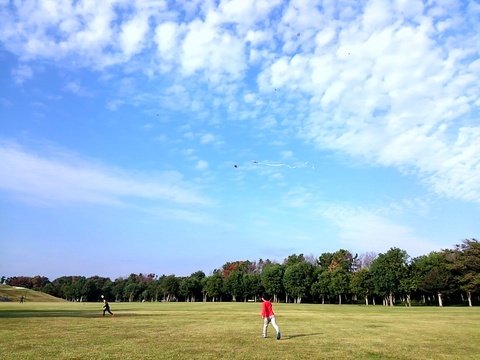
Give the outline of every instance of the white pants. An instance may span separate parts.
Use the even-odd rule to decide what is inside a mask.
[[[278,334],[280,330],[279,329],[278,325],[276,324],[275,315],[273,315],[267,318],[264,318],[263,333],[262,335],[265,337],[267,336],[267,332],[268,324],[271,322],[272,325]]]

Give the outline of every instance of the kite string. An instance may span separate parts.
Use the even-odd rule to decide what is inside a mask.
[[[260,162],[256,160],[252,160],[252,161],[254,164],[267,166],[274,167],[281,167],[283,166],[294,169],[297,168],[301,168],[305,167],[309,165],[309,163],[308,161],[302,164],[298,165],[291,165],[284,163],[266,163]],[[311,164],[312,169],[316,169],[315,168],[314,164]]]

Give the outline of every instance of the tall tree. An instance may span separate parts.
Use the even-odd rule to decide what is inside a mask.
[[[443,299],[444,295],[453,292],[455,288],[454,277],[452,272],[447,265],[447,256],[451,256],[449,250],[445,250],[441,252],[432,252],[427,255],[416,258],[412,264],[412,275],[418,283],[418,287],[424,294],[436,296],[438,301],[438,306],[443,306]]]
[[[301,303],[302,299],[310,294],[310,290],[313,282],[313,265],[305,261],[299,262],[289,266],[287,266],[283,277],[283,281],[284,287],[287,293],[293,297],[295,303]]]
[[[325,302],[325,297],[330,296],[331,272],[325,269],[321,269],[316,272],[316,278],[312,286],[312,295],[320,297],[323,305]]]
[[[261,274],[257,273],[253,273],[255,274],[244,274],[243,278],[243,282],[245,291],[245,300],[246,302],[247,298],[252,298],[256,301],[257,300],[257,296],[262,293],[264,289],[262,285],[261,278]]]
[[[293,254],[284,259],[283,265],[287,266],[286,267],[297,264],[298,263],[305,262],[305,258],[303,254],[298,254],[300,255],[294,254]]]
[[[225,290],[228,294],[232,296],[233,301],[237,301],[237,297],[243,297],[247,290],[244,287],[244,273],[241,269],[237,269],[229,274],[229,275],[225,280],[224,285],[225,283]]]
[[[350,273],[340,266],[338,266],[331,272],[330,285],[330,289],[332,294],[338,296],[338,300],[339,304],[342,304],[342,295],[346,295],[350,288]]]
[[[480,242],[475,239],[464,239],[461,244],[455,246],[455,249],[451,252],[451,256],[446,259],[449,261],[449,266],[453,271],[459,284],[459,288],[467,294],[468,304],[472,307],[472,294],[480,292]]]
[[[212,274],[205,279],[205,283],[204,288],[208,296],[212,298],[212,301],[216,301],[217,299],[221,301],[224,290],[224,280],[221,271],[215,269]]]
[[[363,297],[365,300],[365,304],[369,306],[369,297],[373,291],[373,285],[371,280],[371,276],[368,268],[363,268],[352,274],[350,282],[350,289],[355,295]]]
[[[284,266],[279,264],[270,264],[264,268],[261,277],[262,284],[266,292],[273,296],[273,301],[278,303],[278,295],[282,293],[284,289],[283,282],[284,270]]]
[[[170,302],[168,301],[173,301],[176,299],[179,289],[179,279],[173,275],[168,275],[170,276],[166,276],[163,282],[163,287],[165,295],[166,293],[166,297],[165,301]]]
[[[384,296],[384,303],[393,306],[394,304],[394,295],[400,292],[401,288],[401,280],[405,278],[407,274],[407,262],[409,258],[408,254],[405,251],[398,248],[392,248],[384,254],[380,254],[371,265],[370,270],[375,287],[376,292]]]

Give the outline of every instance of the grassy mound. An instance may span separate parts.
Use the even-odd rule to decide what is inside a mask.
[[[60,299],[55,297],[38,291],[30,290],[25,288],[19,287],[14,287],[6,285],[0,284],[0,301],[7,302],[13,301],[14,302],[20,302],[20,298],[23,296],[26,302],[63,302],[66,300]]]

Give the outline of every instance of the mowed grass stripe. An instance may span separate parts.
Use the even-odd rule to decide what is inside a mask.
[[[480,359],[480,308],[448,307],[444,308],[428,307],[406,308],[402,307],[296,304],[273,304],[282,333],[282,339],[277,342],[273,328],[269,326],[269,338],[261,339],[262,321],[260,314],[260,303],[110,303],[116,317],[102,316],[102,303],[27,303],[23,304],[15,303],[0,303],[0,359],[89,359],[258,359],[276,358],[291,359]]]

